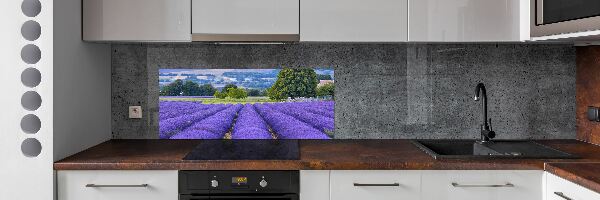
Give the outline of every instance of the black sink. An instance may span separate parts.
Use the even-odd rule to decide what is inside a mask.
[[[494,158],[506,158],[529,159],[573,159],[578,157],[546,146],[532,141],[518,140],[496,140],[489,142],[481,143],[474,140],[413,140],[412,143],[436,159],[474,159],[481,158],[485,159]]]

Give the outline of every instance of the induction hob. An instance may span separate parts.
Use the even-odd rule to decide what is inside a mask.
[[[298,160],[300,156],[298,140],[204,140],[182,159],[184,160]]]

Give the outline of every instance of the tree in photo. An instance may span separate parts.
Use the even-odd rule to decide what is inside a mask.
[[[229,88],[227,92],[227,96],[234,99],[244,99],[248,97],[248,92],[247,94],[246,90],[239,88]]]
[[[316,97],[316,89],[319,82],[316,72],[312,69],[308,68],[295,69],[287,68],[283,68],[279,73],[276,81],[273,85],[268,91],[268,95],[270,99],[281,100],[290,97],[290,98],[307,97]]]
[[[188,80],[188,81],[185,82],[182,87],[182,93],[181,91],[182,96],[197,96],[199,92],[200,88],[197,83]]]
[[[266,93],[269,98],[269,99],[279,101],[284,100],[288,97],[284,95],[283,92],[273,87],[272,87],[268,89],[267,89]]]
[[[159,94],[162,96],[178,96],[182,95],[184,84],[182,80],[175,80],[175,81],[163,87]]]
[[[210,84],[205,84],[199,87],[199,94],[198,92],[197,96],[210,96],[214,95],[214,94],[217,90]]]
[[[229,84],[225,85],[221,91],[221,92],[226,93],[228,92],[229,88],[238,88],[238,86],[234,84]]]
[[[215,91],[214,96],[216,98],[221,99],[225,99],[227,97],[227,93],[224,93],[219,91]]]
[[[333,98],[334,96],[334,91],[335,87],[333,83],[327,83],[318,87],[316,92],[318,97],[325,97],[329,96]]]
[[[248,96],[256,97],[259,96],[263,96],[261,91],[257,89],[249,89],[247,90]]]

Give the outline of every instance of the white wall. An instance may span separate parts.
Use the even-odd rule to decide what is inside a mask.
[[[52,121],[53,101],[53,71],[52,67],[53,59],[52,47],[53,43],[53,6],[52,1],[41,0],[42,8],[41,13],[34,17],[27,17],[21,11],[22,0],[1,0],[0,5],[0,113],[0,200],[40,200],[53,199],[53,171],[52,167],[53,159],[53,125]],[[28,67],[35,67],[42,73],[41,84],[33,88],[28,88],[21,83],[21,72]],[[21,25],[28,20],[34,20],[41,24],[41,37],[34,41],[27,41],[21,35]],[[41,60],[34,64],[27,64],[21,60],[20,52],[22,47],[27,44],[35,44],[41,49]],[[34,111],[27,111],[21,105],[21,96],[26,91],[36,91],[42,98],[42,106]],[[20,127],[21,118],[27,114],[35,114],[40,118],[41,128],[36,134],[25,134]],[[42,148],[40,154],[35,157],[26,157],[21,151],[21,143],[27,138],[33,138],[39,140]]]
[[[81,42],[81,25],[80,0],[40,0],[42,7],[39,15],[31,17],[24,15],[21,11],[22,0],[0,1],[0,61],[0,160],[0,199],[21,200],[42,200],[55,198],[53,162],[57,160],[109,139],[111,134],[110,128],[110,45],[86,44]],[[28,20],[37,21],[41,26],[41,37],[33,41],[28,41],[21,36],[21,25]],[[27,134],[20,128],[21,118],[29,113],[40,117],[41,129],[35,134]],[[42,97],[41,107],[29,112],[21,106],[21,96],[27,91],[35,91]],[[41,60],[33,64],[24,63],[21,58],[21,48],[29,43],[38,46],[41,52]],[[41,83],[33,88],[26,87],[21,81],[21,72],[30,67],[38,69],[41,74]],[[28,138],[37,139],[41,144],[41,153],[34,157],[26,157],[21,150],[21,143]]]
[[[54,114],[54,160],[58,160],[110,139],[111,135],[111,61],[110,44],[87,43],[82,42],[81,25],[81,0],[55,0],[54,5]]]

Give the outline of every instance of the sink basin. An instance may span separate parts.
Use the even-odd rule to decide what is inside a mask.
[[[436,159],[456,159],[497,158],[543,159],[573,159],[577,157],[568,153],[557,150],[532,141],[518,140],[500,140],[484,143],[480,143],[474,140],[413,140],[412,143]]]

